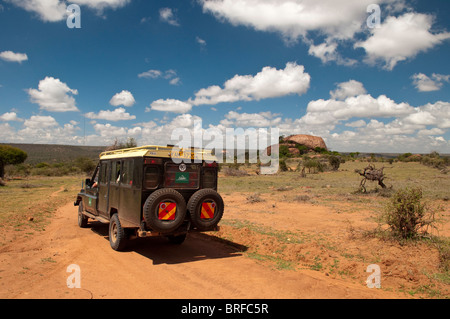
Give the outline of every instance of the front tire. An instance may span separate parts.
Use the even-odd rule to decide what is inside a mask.
[[[86,228],[88,225],[88,218],[87,216],[83,214],[84,209],[83,208],[83,204],[84,203],[80,202],[78,208],[78,224],[80,228]]]
[[[111,217],[109,227],[109,239],[112,250],[113,249],[117,251],[120,251],[124,249],[126,245],[126,235],[124,230],[121,225],[120,221],[117,214],[115,214]]]

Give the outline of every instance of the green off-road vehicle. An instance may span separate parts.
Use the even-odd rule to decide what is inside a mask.
[[[122,250],[130,237],[166,236],[170,242],[180,244],[184,241],[189,231],[209,231],[218,230],[218,223],[223,216],[224,206],[222,198],[217,192],[218,165],[215,157],[210,151],[197,149],[181,150],[171,146],[144,146],[101,153],[99,162],[91,178],[86,180],[74,203],[78,208],[78,223],[81,228],[87,227],[89,218],[109,224],[109,238],[111,246],[114,250]]]

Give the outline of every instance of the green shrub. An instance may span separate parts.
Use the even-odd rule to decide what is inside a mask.
[[[285,159],[280,159],[279,162],[279,170],[283,172],[288,171],[288,167],[286,163]]]
[[[329,163],[334,171],[337,171],[339,168],[341,161],[340,157],[334,155],[330,155],[328,159]]]
[[[422,198],[422,188],[405,188],[397,191],[392,197],[386,208],[385,212],[382,216],[382,221],[388,225],[394,237],[405,239],[418,237],[422,233],[426,233],[428,227],[435,228],[436,221],[434,211],[427,211],[428,207],[421,202]]]

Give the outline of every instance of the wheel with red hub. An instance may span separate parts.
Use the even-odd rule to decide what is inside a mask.
[[[190,216],[192,223],[197,229],[202,230],[209,230],[215,227],[221,219],[223,215],[224,209],[224,203],[222,198],[215,190],[211,189],[203,189],[194,193],[189,200],[187,206]]]
[[[186,214],[186,204],[182,195],[176,190],[168,188],[165,188],[154,191],[147,199],[143,208],[143,216],[148,228],[161,233],[168,233],[177,229],[184,221]]]

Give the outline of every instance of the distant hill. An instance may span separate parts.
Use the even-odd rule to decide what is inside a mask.
[[[27,159],[24,163],[31,164],[35,164],[43,162],[52,163],[72,161],[79,157],[87,157],[96,160],[98,159],[100,153],[105,150],[106,146],[82,146],[64,145],[42,144],[26,144],[4,143],[0,143],[4,145],[10,145],[25,151],[28,155]]]

